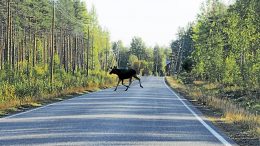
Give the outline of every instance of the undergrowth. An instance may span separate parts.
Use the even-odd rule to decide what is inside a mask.
[[[87,77],[86,72],[82,72],[68,73],[63,70],[59,70],[55,72],[54,77],[54,81],[52,85],[49,82],[49,76],[47,71],[40,69],[38,69],[27,76],[27,74],[22,72],[15,74],[11,80],[8,76],[8,73],[0,71],[0,115],[8,114],[8,112],[25,105],[38,106],[41,102],[45,102],[47,100],[52,100],[56,98],[72,94],[80,93],[86,91],[92,91],[97,90],[100,88],[105,88],[110,87],[115,85],[115,76],[110,76],[107,72],[101,71],[90,71]]]

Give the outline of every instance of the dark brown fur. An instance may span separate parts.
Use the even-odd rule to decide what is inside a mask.
[[[120,82],[121,81],[122,81],[122,85],[126,86],[127,87],[125,91],[127,91],[130,86],[132,82],[132,77],[137,78],[135,79],[139,80],[140,87],[143,88],[143,86],[141,84],[140,78],[137,77],[137,74],[135,70],[133,69],[117,69],[115,66],[110,72],[110,74],[116,74],[118,77],[119,78],[118,83],[114,91],[116,91],[118,86]],[[124,85],[123,80],[125,79],[129,79],[129,83],[128,87],[127,85]]]

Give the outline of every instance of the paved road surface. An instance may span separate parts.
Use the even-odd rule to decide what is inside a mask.
[[[144,145],[197,146],[216,146],[233,144],[229,139],[219,134],[220,132],[214,128],[211,124],[201,117],[201,114],[184,99],[180,98],[165,85],[164,78],[150,77],[142,78],[144,88],[140,88],[136,81],[127,92],[124,91],[125,87],[119,87],[115,93],[112,88],[74,98],[22,113],[0,119],[0,145],[92,145]]]

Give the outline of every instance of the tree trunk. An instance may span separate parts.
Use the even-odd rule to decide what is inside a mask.
[[[44,39],[43,46],[43,55],[42,53],[43,57],[43,64],[46,65],[46,55],[47,43],[46,44],[47,40],[46,42],[46,37],[42,38]]]
[[[0,41],[0,70],[2,70],[2,64],[3,62],[2,57],[3,55],[2,54],[4,46],[4,26],[2,25],[4,25],[1,21],[1,28]]]
[[[11,19],[10,4],[10,0],[8,0],[7,3],[7,14],[8,12],[7,16],[8,14],[7,21],[6,36],[6,45],[5,45],[6,47],[4,51],[4,62],[7,66],[10,62],[9,61],[10,43],[10,29]]]
[[[55,42],[54,37],[54,31],[55,23],[54,25],[55,21],[55,4],[53,0],[53,9],[52,24],[52,35],[51,40],[52,38],[51,42],[51,46],[50,59],[50,84],[53,88],[53,82],[54,78],[53,80],[54,65],[54,40]]]
[[[94,36],[92,34],[92,71],[94,68]]]
[[[33,66],[34,67],[35,67],[36,61],[36,53],[37,55],[36,51],[37,43],[36,39],[36,35],[34,32],[33,38],[34,36],[33,40],[34,44],[33,42],[34,45],[33,48],[32,52],[33,50],[33,61],[32,59],[33,63],[32,62]]]
[[[89,27],[88,25],[88,29],[87,36],[88,34],[87,39],[87,55],[86,53],[87,57],[86,55],[87,64],[86,62],[87,75],[88,77],[89,71],[89,56],[90,42],[89,43],[90,36],[89,31]]]
[[[66,54],[65,52],[66,56],[66,60],[65,58],[66,62],[66,71],[68,74],[69,70],[69,44],[70,46],[69,42],[69,38],[70,40],[69,36],[70,35],[66,36],[66,44],[67,42],[66,50]]]
[[[62,44],[62,50],[61,61],[64,69],[66,72],[66,37],[64,34],[62,41],[63,39]]]

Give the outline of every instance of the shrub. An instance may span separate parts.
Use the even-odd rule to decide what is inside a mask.
[[[15,86],[8,83],[2,83],[0,86],[1,86],[0,93],[0,101],[3,102],[14,99],[15,97],[16,99],[15,92]]]

